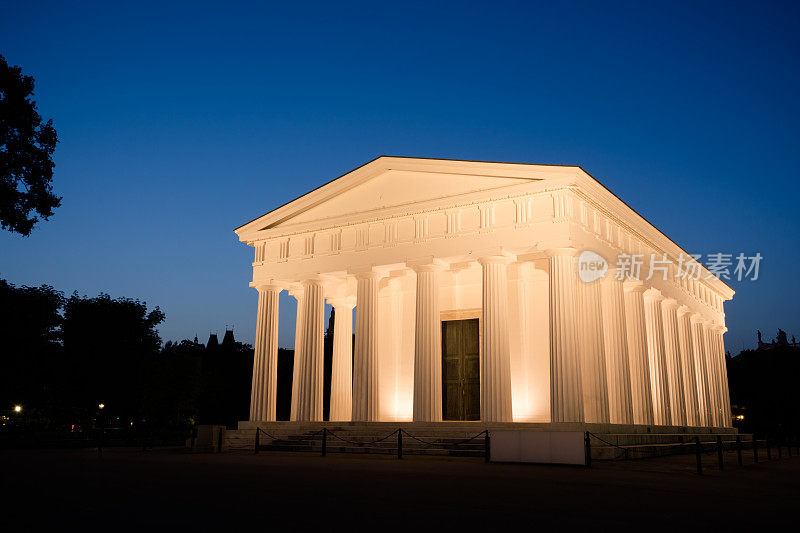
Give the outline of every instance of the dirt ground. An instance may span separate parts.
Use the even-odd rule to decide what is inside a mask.
[[[400,461],[391,456],[328,455],[270,452],[257,454],[192,454],[180,449],[105,449],[101,458],[95,450],[0,451],[0,524],[13,527],[4,531],[26,531],[52,525],[68,530],[192,529],[202,531],[241,526],[256,531],[319,528],[380,531],[412,528],[447,527],[478,528],[511,526],[533,530],[542,526],[585,527],[591,532],[616,527],[648,531],[764,527],[797,524],[796,506],[800,492],[800,457],[795,456],[755,463],[746,455],[745,466],[737,467],[735,454],[727,454],[724,471],[717,470],[715,456],[706,456],[704,476],[697,476],[693,456],[620,462],[595,462],[592,468],[539,465],[488,464],[481,459],[409,456]]]

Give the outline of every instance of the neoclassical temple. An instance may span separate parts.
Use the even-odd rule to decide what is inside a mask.
[[[732,427],[723,342],[725,323],[723,302],[732,298],[733,290],[692,259],[690,255],[580,167],[381,156],[235,229],[240,241],[254,248],[252,287],[259,291],[250,417],[253,422],[276,420],[279,294],[286,289],[297,301],[291,420],[321,422],[323,415],[323,338],[325,303],[336,309],[330,400],[330,421],[409,421],[478,420],[485,422],[587,423],[706,427]],[[640,272],[626,266],[631,258],[645,258]],[[656,273],[650,270],[650,257],[659,259]],[[687,265],[693,267],[695,276],[683,275]],[[352,319],[355,308],[355,346]]]

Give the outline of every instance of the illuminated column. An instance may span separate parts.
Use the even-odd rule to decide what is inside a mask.
[[[722,414],[723,417],[722,422],[722,427],[732,427],[732,417],[728,378],[727,373],[727,359],[725,353],[723,336],[727,329],[725,326],[717,326],[714,331],[717,349],[720,361],[720,374],[721,392]]]
[[[297,407],[297,421],[323,421],[323,413],[324,319],[324,308],[323,285],[320,280],[308,280],[303,282],[305,297],[303,309],[303,329],[301,354],[298,377],[300,386]]]
[[[297,302],[295,337],[293,360],[293,373],[292,386],[291,409],[290,420],[294,421],[298,420],[297,410],[299,395],[300,381],[299,376],[300,366],[300,362],[302,358],[303,338],[304,331],[303,323],[304,311],[303,309],[305,300],[303,289],[294,289],[288,293],[295,298]]]
[[[641,281],[633,280],[624,283],[626,332],[631,380],[631,387],[632,407],[635,424],[650,425],[654,423],[653,406],[649,365],[647,351],[647,341],[643,294],[645,289]]]
[[[663,297],[660,292],[655,289],[647,289],[644,294],[645,319],[647,338],[647,349],[651,382],[651,391],[653,399],[654,423],[660,425],[671,425],[668,378],[664,350],[663,327],[662,321],[661,304]]]
[[[355,305],[355,296],[327,300],[333,308],[335,313],[334,320],[330,402],[330,421],[350,421],[352,417],[352,378],[353,370],[352,335],[353,331],[352,322],[352,312]]]
[[[378,352],[379,347],[378,338],[378,286],[380,274],[376,272],[364,272],[356,275],[357,281],[356,336],[355,342],[353,404],[352,416],[354,421],[379,421],[379,402],[378,387],[379,383]]]
[[[609,400],[609,408],[610,422],[617,424],[634,424],[631,391],[631,378],[626,333],[624,294],[623,282],[615,278],[615,272],[610,269],[602,283],[602,299],[603,335],[605,350],[606,371]]]
[[[691,335],[698,392],[698,400],[701,423],[702,427],[710,427],[714,425],[709,387],[709,383],[708,368],[705,361],[705,345],[703,337],[703,327],[701,315],[696,313],[691,315],[690,319],[691,327]]]
[[[719,392],[719,375],[718,368],[711,340],[711,331],[712,323],[705,319],[702,323],[702,336],[704,347],[704,355],[708,378],[709,403],[711,414],[710,418],[714,427],[720,427],[721,423],[720,406],[721,404]]]
[[[263,285],[257,287],[258,293],[258,303],[256,335],[254,349],[254,358],[251,393],[250,416],[250,421],[276,421],[277,360],[278,354],[278,337],[279,295],[281,288],[274,285]]]
[[[601,281],[595,281],[588,283],[580,281],[577,283],[579,338],[583,404],[584,410],[584,420],[589,423],[609,423],[608,391],[606,377],[605,350],[603,335],[603,322],[601,302]]]
[[[482,300],[480,377],[481,413],[481,422],[512,422],[512,404],[508,318],[507,266],[509,258],[502,256],[492,256],[479,259],[482,266]]]
[[[439,305],[439,273],[442,269],[441,265],[431,264],[416,267],[415,347],[414,352],[414,378],[413,421],[442,421],[442,354],[441,325]]]
[[[550,357],[551,379],[551,419],[552,423],[565,422],[583,422],[584,418],[579,343],[577,327],[577,274],[575,260],[576,250],[571,248],[548,250],[550,266],[549,286],[550,294]]]
[[[677,318],[681,356],[682,375],[684,388],[684,395],[686,407],[686,423],[690,426],[702,426],[702,421],[700,416],[699,399],[699,388],[695,366],[694,351],[692,342],[692,338],[690,316],[690,309],[686,306],[680,306],[677,310]]]
[[[672,424],[677,425],[686,425],[686,403],[684,397],[684,391],[682,367],[682,357],[678,332],[677,315],[677,301],[671,298],[663,299],[661,304],[666,368],[668,379],[670,408]]]

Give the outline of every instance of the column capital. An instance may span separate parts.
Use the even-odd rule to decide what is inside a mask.
[[[660,291],[656,289],[651,287],[644,291],[644,298],[649,301],[654,301],[659,302],[665,299]]]
[[[305,295],[305,290],[302,288],[293,288],[288,290],[289,295],[293,297],[298,300],[302,299]]]
[[[688,306],[684,305],[680,305],[677,310],[677,313],[679,317],[683,317],[683,316],[688,314],[691,313],[691,309]]]
[[[627,293],[634,292],[638,292],[643,293],[647,289],[644,285],[642,281],[637,279],[631,279],[623,282],[624,292]]]
[[[280,284],[273,282],[266,282],[262,283],[257,283],[253,285],[259,293],[264,292],[279,292],[283,290],[284,286]]]
[[[329,282],[330,280],[326,278],[319,276],[314,276],[309,278],[305,279],[301,282],[301,285],[304,289],[311,285],[319,287],[324,289],[325,284]]]
[[[702,324],[704,321],[704,317],[699,313],[696,312],[691,314],[690,319],[690,320],[692,324]]]
[[[550,248],[545,250],[546,257],[563,256],[577,256],[578,252],[577,248],[571,247],[563,247],[559,248]]]
[[[339,310],[351,310],[355,307],[356,303],[356,296],[346,296],[342,297],[326,298],[327,303],[331,305],[334,309]]]
[[[478,261],[482,266],[492,264],[501,264],[506,265],[514,261],[516,259],[512,256],[504,255],[492,255],[488,256],[479,257]]]
[[[387,275],[386,272],[379,271],[371,268],[369,269],[354,271],[349,272],[358,280],[363,280],[367,279],[372,280],[379,280]]]
[[[407,267],[416,272],[438,272],[446,270],[449,268],[449,264],[441,259],[431,258],[426,260],[412,261],[407,263]]]
[[[678,305],[678,303],[676,299],[672,298],[664,298],[662,301],[662,305],[664,308],[671,309],[677,309]]]

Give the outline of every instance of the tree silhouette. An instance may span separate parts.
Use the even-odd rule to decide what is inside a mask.
[[[4,57],[0,54],[0,227],[26,236],[30,234],[35,224],[40,218],[46,220],[53,214],[53,210],[60,206],[61,198],[53,194],[51,185],[54,163],[52,158],[58,139],[51,119],[44,123],[38,113],[36,103],[30,99],[34,91],[34,81],[31,76],[23,75],[20,67],[8,65]]]

